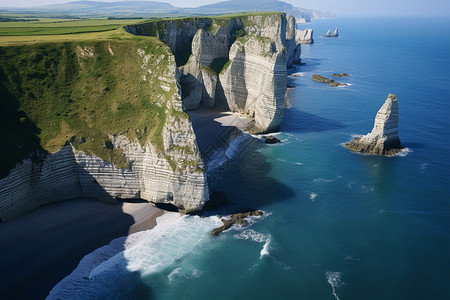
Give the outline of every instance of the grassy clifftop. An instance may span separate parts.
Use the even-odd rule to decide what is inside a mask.
[[[167,75],[169,64],[175,65],[169,49],[158,38],[148,37],[141,37],[135,39],[121,40],[48,43],[0,47],[0,92],[1,96],[0,129],[3,140],[0,144],[0,177],[4,177],[16,164],[36,151],[42,154],[57,151],[69,140],[77,149],[96,155],[121,167],[127,167],[128,163],[119,149],[111,149],[108,134],[123,134],[132,140],[137,139],[142,145],[149,141],[162,151],[163,145],[161,134],[168,114],[174,113],[171,104],[177,89],[174,81],[160,81]]]

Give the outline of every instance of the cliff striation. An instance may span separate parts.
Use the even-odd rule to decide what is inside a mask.
[[[345,144],[347,148],[353,151],[369,154],[384,155],[391,156],[396,154],[402,150],[402,146],[398,134],[398,124],[399,120],[398,109],[398,104],[396,96],[393,94],[389,94],[385,102],[378,112],[375,118],[374,126],[371,132],[360,138],[355,138],[355,140],[350,143]]]
[[[248,130],[257,133],[274,131],[279,128],[282,119],[284,98],[286,90],[286,68],[300,62],[301,48],[296,39],[295,18],[278,13],[263,13],[259,15],[245,15],[233,17],[195,18],[153,22],[125,27],[132,34],[157,36],[172,50],[180,67],[183,105],[186,110],[192,110],[204,105],[209,107],[220,106],[235,112],[246,114],[254,118],[254,126]]]
[[[213,107],[218,106],[251,116],[254,120],[250,131],[259,133],[278,130],[283,116],[283,106],[287,83],[286,68],[300,61],[301,48],[296,40],[295,19],[279,13],[263,13],[259,15],[163,20],[124,27],[129,34],[128,40],[93,41],[35,44],[0,48],[0,90],[3,108],[0,114],[0,128],[6,142],[0,145],[0,219],[6,222],[46,203],[83,197],[112,203],[120,199],[139,198],[155,203],[171,204],[185,212],[199,211],[209,199],[207,178],[194,131],[186,111],[203,106]]]
[[[34,45],[1,48],[0,62],[1,88],[6,107],[2,112],[2,128],[9,132],[11,139],[0,148],[3,159],[15,165],[2,165],[4,178],[0,180],[0,218],[4,221],[10,220],[46,203],[82,197],[98,199],[107,202],[114,202],[118,199],[139,198],[155,203],[168,203],[186,211],[200,210],[209,197],[208,187],[203,169],[203,162],[196,143],[196,137],[188,117],[183,111],[177,83],[178,72],[174,57],[168,47],[154,38],[146,38],[136,41],[94,42]],[[31,136],[35,136],[34,145],[29,140]]]

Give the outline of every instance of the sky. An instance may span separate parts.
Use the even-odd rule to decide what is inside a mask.
[[[283,0],[298,7],[322,10],[336,13],[338,15],[417,15],[450,15],[450,0],[356,0]],[[0,0],[0,7],[27,7],[44,5],[70,2],[70,0]],[[178,7],[194,7],[219,2],[218,0],[152,0],[159,2],[166,2]],[[118,0],[94,0],[104,2],[113,2]]]

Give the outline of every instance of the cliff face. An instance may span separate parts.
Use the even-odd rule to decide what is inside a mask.
[[[389,156],[394,155],[401,151],[402,147],[398,134],[398,124],[399,120],[398,109],[398,104],[396,96],[392,94],[389,94],[384,104],[377,113],[372,131],[366,135],[360,138],[356,138],[353,142],[346,144],[346,147],[354,151],[368,154],[385,155]]]
[[[46,203],[82,197],[92,198],[107,202],[114,202],[118,199],[141,198],[154,203],[171,203],[181,210],[190,211],[200,210],[209,197],[208,187],[203,168],[203,163],[189,118],[183,111],[177,83],[177,70],[174,57],[165,45],[150,37],[150,41],[136,42],[65,44],[60,55],[55,56],[55,72],[65,72],[57,75],[72,79],[66,82],[70,89],[79,92],[76,97],[73,93],[65,103],[58,92],[61,87],[52,88],[51,83],[60,83],[51,78],[45,91],[41,94],[33,81],[28,85],[26,62],[23,72],[15,62],[0,61],[1,72],[12,77],[2,77],[0,88],[8,95],[5,103],[27,117],[25,123],[33,123],[41,130],[39,147],[27,149],[33,157],[22,161],[4,178],[0,180],[0,218],[4,221],[10,220]],[[59,45],[34,46],[29,52],[28,46],[1,50],[22,53],[38,53],[45,47],[54,53]],[[0,149],[5,156],[14,157],[13,147],[22,149],[28,145],[18,142],[9,149]],[[19,91],[26,88],[34,95],[30,100]],[[1,125],[15,130],[14,124],[6,123]],[[59,106],[64,106],[65,113],[58,112]],[[22,55],[21,60],[27,62],[28,56]],[[66,73],[70,67],[75,76]],[[17,77],[22,85],[17,89]],[[98,69],[98,62],[102,62],[102,68]],[[53,71],[47,68],[48,77]],[[46,82],[46,78],[40,78],[40,82]],[[15,77],[16,83],[9,79]],[[97,95],[96,88],[102,92]]]
[[[269,38],[263,38],[255,36],[238,39],[233,45],[230,52],[230,58],[231,62],[227,69],[220,74],[220,79],[228,105],[231,110],[252,116],[255,120],[254,128],[250,129],[254,132],[261,132],[274,131],[278,129],[283,117],[283,107],[287,84],[286,75],[286,55],[283,51],[278,52],[274,50],[272,42]]]
[[[234,111],[246,114],[254,118],[253,132],[277,131],[282,120],[284,99],[287,85],[286,68],[300,59],[300,48],[295,39],[295,19],[281,14],[264,14],[229,18],[195,18],[160,21],[126,27],[127,32],[139,35],[129,40],[93,41],[4,47],[0,48],[0,92],[5,99],[3,109],[0,113],[0,126],[7,142],[0,145],[0,220],[10,220],[46,203],[82,197],[93,198],[108,202],[129,198],[141,198],[154,203],[168,203],[188,212],[199,210],[210,197],[203,163],[191,122],[184,110],[195,109],[200,105],[210,106],[223,105]]]
[[[255,119],[255,126],[249,130],[256,132],[265,132],[277,130],[282,120],[284,97],[286,90],[286,68],[300,61],[301,48],[296,40],[295,18],[284,14],[265,14],[219,19],[200,18],[171,21],[166,25],[156,22],[125,27],[128,31],[136,34],[151,35],[157,36],[170,47],[177,58],[177,62],[184,65],[180,68],[182,75],[180,80],[182,89],[182,96],[184,108],[188,110],[196,109],[201,104],[211,107],[217,105],[225,106],[231,110],[249,115]]]

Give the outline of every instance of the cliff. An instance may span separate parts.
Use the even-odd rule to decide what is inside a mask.
[[[140,198],[156,203],[170,203],[182,210],[191,211],[200,209],[209,198],[208,188],[203,168],[203,162],[196,143],[196,138],[187,114],[183,112],[177,84],[178,73],[174,57],[169,48],[155,38],[144,38],[131,41],[125,41],[41,44],[0,48],[0,88],[4,102],[1,119],[1,127],[7,142],[0,147],[2,158],[0,188],[0,218],[4,221],[10,220],[49,202],[82,197],[98,199],[107,202],[128,198]]]
[[[384,155],[390,156],[396,154],[402,150],[402,146],[398,134],[398,124],[399,120],[398,109],[398,102],[396,96],[392,94],[389,94],[384,104],[377,113],[372,131],[366,135],[360,138],[356,138],[353,142],[345,144],[347,148],[353,151],[369,154]]]
[[[125,27],[130,34],[127,40],[91,41],[26,45],[0,48],[0,91],[5,100],[0,118],[1,129],[6,141],[0,145],[0,220],[10,220],[46,203],[82,197],[114,202],[120,199],[139,198],[155,203],[172,204],[180,210],[188,212],[200,210],[209,198],[208,184],[203,162],[192,125],[185,111],[204,105],[209,107],[224,106],[233,111],[247,114],[255,119],[251,132],[264,132],[277,130],[281,122],[287,82],[286,68],[300,60],[300,47],[295,40],[295,19],[279,13],[264,13],[259,15],[163,20]]]
[[[186,110],[196,109],[200,105],[225,107],[232,111],[249,115],[255,119],[255,125],[248,130],[258,133],[274,131],[278,129],[282,119],[284,98],[286,90],[286,68],[300,61],[301,48],[296,40],[295,18],[281,13],[262,13],[258,15],[249,15],[209,18],[192,18],[152,22],[124,27],[129,32],[139,35],[157,36],[172,50],[180,67],[183,105]]]

